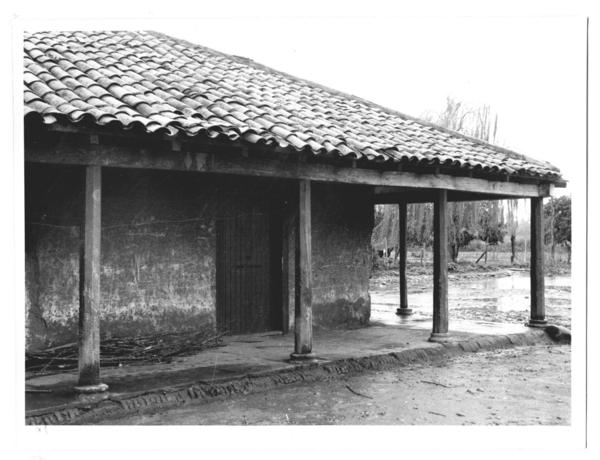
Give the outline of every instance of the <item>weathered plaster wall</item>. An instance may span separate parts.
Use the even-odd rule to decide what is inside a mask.
[[[78,168],[42,168],[25,166],[25,233],[26,257],[25,261],[26,303],[26,336],[28,349],[38,348],[51,344],[65,333],[65,342],[76,340],[77,330],[72,321],[73,313],[77,309],[79,294],[79,260],[81,240],[81,229],[80,225],[83,214],[83,195],[73,192],[83,188],[83,174]],[[48,330],[56,330],[53,339],[48,336]]]
[[[369,189],[362,187],[314,183],[312,190],[312,236],[313,302],[313,323],[315,328],[335,328],[356,327],[368,324],[370,313],[369,279],[372,265],[371,259],[372,255],[370,242],[373,225],[373,206],[369,199]]]
[[[140,335],[166,331],[197,330],[215,325],[215,216],[219,186],[215,178],[200,178],[191,174],[105,169],[103,175],[101,309],[101,333],[103,337]],[[26,249],[27,335],[28,349],[76,341],[79,301],[79,262],[82,237],[80,227],[83,215],[83,170],[34,166],[27,168],[27,204],[26,229],[28,244]]]
[[[216,326],[216,220],[219,210],[227,206],[228,200],[237,200],[253,191],[278,197],[285,195],[284,190],[254,179],[201,175],[191,173],[103,169],[101,306],[100,311],[102,337],[140,335],[171,331],[197,330]],[[80,167],[69,168],[44,165],[26,165],[26,287],[27,349],[34,349],[76,341],[78,331],[79,275],[82,239],[84,172]],[[373,209],[364,188],[314,183],[313,188],[313,315],[315,328],[354,327],[367,324],[370,314],[368,286],[371,264],[370,236],[373,223]],[[287,279],[290,325],[293,329],[293,253],[294,235],[287,233],[287,247],[292,258],[286,261],[289,268]],[[293,190],[296,184],[289,182],[289,190]]]
[[[204,327],[214,327],[216,290],[215,261],[215,218],[218,204],[215,180],[182,173],[147,172],[108,170],[105,175],[102,251],[103,255],[102,278],[102,319],[101,328],[106,334],[123,335],[139,335],[163,331],[197,330]]]

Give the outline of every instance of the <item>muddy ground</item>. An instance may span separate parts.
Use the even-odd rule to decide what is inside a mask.
[[[275,425],[332,424],[483,425],[566,425],[570,423],[570,345],[525,347],[461,355],[440,365],[422,364],[388,371],[367,373],[346,378],[306,385],[290,385],[269,393],[257,393],[227,400],[203,404],[191,404],[167,411],[144,415],[134,415],[114,420],[105,420],[102,424],[135,425],[171,425],[180,424],[215,425]]]
[[[530,281],[528,268],[516,265],[481,265],[469,263],[460,263],[452,266],[449,275],[449,310],[450,320],[455,319],[524,324],[529,319],[530,307]],[[545,279],[546,318],[547,322],[571,328],[571,286],[570,267],[565,264],[554,264]],[[370,290],[372,307],[371,320],[390,324],[390,314],[394,312],[398,306],[398,267],[394,268],[374,270],[370,282]],[[409,307],[416,311],[413,320],[423,320],[430,319],[432,314],[432,291],[433,281],[431,265],[414,263],[409,263],[407,270],[408,297]]]
[[[520,273],[529,275],[529,266],[522,264],[503,264],[499,263],[479,264],[466,262],[449,263],[449,283],[457,283],[489,278],[508,276]],[[424,289],[431,289],[433,276],[433,266],[429,261],[424,264],[409,261],[406,268],[407,283],[410,291],[418,292]],[[373,269],[370,282],[372,288],[376,288],[379,283],[398,283],[398,268],[397,264],[386,267],[381,266]],[[565,263],[554,263],[545,265],[545,274],[546,278],[561,276],[570,277],[571,271],[570,265]]]

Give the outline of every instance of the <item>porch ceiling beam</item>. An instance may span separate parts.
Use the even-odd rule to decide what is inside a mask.
[[[397,187],[383,186],[376,186],[374,192],[375,199],[383,201],[387,200],[391,203],[397,202],[401,197],[409,202],[432,202],[435,195],[435,189],[443,189],[448,190],[448,201],[469,201],[493,199],[521,198],[544,197],[550,196],[554,188],[553,184],[546,183],[540,184],[532,184],[497,181],[466,177],[458,177],[439,174],[441,175],[422,175],[441,178],[440,184],[448,186],[431,187],[427,185],[422,185],[422,189],[427,189],[426,193],[415,191],[414,187],[402,185]],[[455,184],[450,181],[446,181],[446,177],[453,179]]]
[[[435,194],[433,190],[423,189],[425,190],[405,189],[400,190],[393,193],[375,193],[373,196],[373,204],[394,204],[404,200],[408,203],[432,203],[435,198]],[[523,196],[515,195],[510,195],[466,192],[460,191],[448,191],[447,198],[448,202],[476,201],[489,200],[498,200],[523,198]]]
[[[101,144],[92,149],[85,145],[61,142],[51,148],[41,143],[26,145],[25,160],[32,162],[89,165],[112,167],[205,172],[332,182],[376,186],[375,194],[380,195],[397,192],[398,187],[413,189],[441,189],[513,197],[542,197],[549,196],[551,185],[546,183],[540,184],[529,184],[450,175],[401,171],[388,171],[296,161],[292,158],[285,160],[250,156],[246,159],[240,155],[226,153],[212,154],[201,151],[187,152],[161,148],[152,149],[127,146]]]

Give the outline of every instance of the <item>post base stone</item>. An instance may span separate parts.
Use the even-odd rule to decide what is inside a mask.
[[[291,353],[290,356],[290,361],[293,362],[306,362],[315,361],[316,357],[315,353],[310,352],[312,353]]]
[[[74,387],[74,389],[77,393],[84,394],[89,394],[105,392],[109,389],[108,385],[103,383],[97,383],[99,384],[91,385],[79,385]]]
[[[432,333],[429,339],[430,342],[447,342],[451,340],[449,333],[434,333],[436,332]]]
[[[409,308],[401,308],[403,307],[396,309],[396,315],[401,316],[408,316],[413,314],[413,310]]]
[[[547,326],[547,322],[544,318],[544,320],[535,319],[531,319],[525,324],[529,327],[543,328]]]

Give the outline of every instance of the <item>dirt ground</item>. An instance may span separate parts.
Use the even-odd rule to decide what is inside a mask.
[[[212,425],[243,425],[364,424],[385,425],[396,424],[419,425],[564,425],[570,424],[570,346],[535,346],[461,355],[436,367],[429,364],[411,366],[390,371],[375,372],[308,385],[293,385],[268,393],[256,393],[236,398],[204,404],[189,404],[171,410],[104,421],[108,425],[173,425],[177,424]]]
[[[522,324],[528,320],[530,313],[530,282],[528,269],[516,266],[480,265],[465,263],[457,264],[449,274],[449,311],[450,319]],[[550,323],[571,328],[571,280],[569,268],[564,264],[558,267],[545,279],[546,305],[546,319]],[[374,270],[370,282],[370,290],[372,306],[371,319],[382,321],[386,313],[395,311],[398,301],[398,268]],[[408,299],[409,305],[415,312],[415,318],[430,319],[432,312],[432,293],[433,279],[430,265],[409,264],[407,268]]]
[[[460,261],[462,262],[449,264],[449,282],[459,282],[505,276],[521,272],[529,274],[529,264],[507,264],[490,262],[489,264],[477,264],[470,261]],[[430,260],[423,264],[410,260],[407,264],[406,274],[409,291],[418,292],[425,289],[431,289],[433,278],[433,267]],[[371,287],[376,286],[380,283],[397,283],[398,275],[398,266],[396,262],[392,264],[382,265],[373,269],[371,277]],[[545,277],[560,276],[570,276],[571,272],[570,263],[547,263],[545,267]]]

